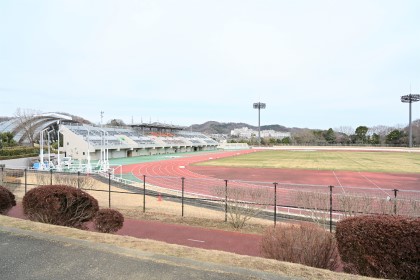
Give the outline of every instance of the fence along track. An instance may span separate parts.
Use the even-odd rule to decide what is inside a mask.
[[[24,192],[40,184],[32,179],[28,181],[28,177],[38,176],[43,178],[42,184],[54,184],[56,177],[67,178],[70,185],[84,189],[80,184],[82,180],[93,179],[109,185],[109,197],[111,206],[111,194],[116,193],[157,197],[161,196],[167,200],[181,204],[183,210],[184,204],[188,205],[226,212],[226,205],[234,201],[241,202],[244,207],[259,207],[258,217],[266,219],[287,219],[312,221],[330,225],[343,218],[363,214],[395,214],[413,217],[420,217],[420,191],[353,187],[339,186],[340,191],[336,193],[330,186],[316,185],[277,183],[276,196],[274,196],[274,183],[245,181],[234,180],[230,181],[218,179],[200,178],[185,178],[165,176],[143,176],[143,180],[134,181],[107,173],[88,174],[79,172],[75,173],[64,172],[42,171],[2,168],[0,174],[0,184],[15,190],[20,186],[24,185]],[[263,201],[253,200],[252,195],[246,195],[240,199],[231,197],[230,190],[245,188],[264,191],[272,195]],[[214,192],[215,188],[228,190],[226,192],[218,193]],[[111,191],[111,186],[121,189],[123,191]],[[89,191],[96,191],[90,187]]]

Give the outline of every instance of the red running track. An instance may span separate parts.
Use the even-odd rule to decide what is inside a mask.
[[[280,191],[287,189],[292,190],[305,189],[322,190],[327,191],[326,187],[330,185],[335,186],[334,192],[361,192],[374,194],[381,197],[392,196],[392,190],[397,189],[401,191],[412,190],[419,192],[413,194],[420,197],[420,174],[400,174],[342,171],[308,170],[261,168],[233,168],[202,166],[194,166],[193,163],[248,153],[256,151],[250,150],[235,151],[216,153],[179,158],[155,162],[150,162],[123,166],[122,173],[131,173],[141,180],[145,174],[147,183],[169,189],[181,190],[180,178],[185,177],[185,192],[207,195],[212,195],[211,188],[224,185],[224,179],[229,180],[229,185],[253,186],[260,185],[272,187],[273,182],[279,183]],[[259,184],[254,182],[266,182]],[[413,195],[411,192],[405,195]]]
[[[256,256],[260,256],[260,250],[259,248],[262,237],[261,235],[249,234],[208,229],[182,225],[162,223],[155,221],[138,220],[130,219],[125,219],[123,227],[116,234],[124,236],[129,236],[137,238],[155,240],[178,245],[229,252],[243,255]],[[8,216],[25,219],[21,203],[9,210]]]
[[[236,151],[215,153],[172,159],[161,161],[127,165],[122,167],[122,173],[130,173],[142,180],[144,175],[146,175],[146,182],[149,184],[173,190],[181,191],[181,179],[182,177],[186,178],[184,185],[186,192],[204,195],[213,195],[212,189],[217,186],[224,186],[225,183],[223,179],[213,178],[207,175],[191,171],[189,169],[190,164],[217,158],[229,157],[254,152],[253,150],[243,150],[241,151]],[[242,183],[235,182],[235,185],[253,186],[252,184]]]

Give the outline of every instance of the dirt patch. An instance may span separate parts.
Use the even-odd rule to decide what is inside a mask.
[[[222,222],[225,220],[219,219],[214,219],[199,217],[182,217],[166,213],[156,212],[149,212],[143,213],[142,210],[134,209],[117,209],[126,217],[134,219],[148,220],[174,224],[178,224],[198,227],[210,229],[216,229],[228,231],[234,231],[233,227],[228,223]],[[236,231],[241,233],[262,234],[267,226],[273,225],[273,222],[260,219],[254,219],[254,221],[248,223],[241,229]]]

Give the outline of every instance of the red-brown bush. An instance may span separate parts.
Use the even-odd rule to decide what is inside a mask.
[[[122,228],[124,222],[124,218],[122,214],[118,211],[113,209],[102,209],[97,212],[95,217],[94,220],[95,227],[99,232],[108,233],[114,233],[118,231],[118,230]]]
[[[84,191],[69,186],[59,185],[49,185],[47,186],[40,186],[27,192],[23,199],[23,207],[24,213],[30,220],[35,221],[52,224],[85,229],[84,223],[91,220],[99,209],[97,200]]]
[[[261,251],[264,257],[289,262],[298,263],[314,267],[335,270],[339,263],[339,257],[337,249],[336,241],[333,234],[329,233],[316,224],[304,223],[292,225],[284,225],[268,228],[264,234],[261,244]]]
[[[16,205],[15,195],[6,188],[2,186],[0,186],[0,214],[7,214],[10,209],[14,206]]]
[[[346,219],[337,223],[336,232],[336,236],[338,243],[339,252],[344,263],[344,271],[374,277],[398,279],[420,279],[420,218],[409,218],[398,216],[379,215],[381,216],[360,216]]]

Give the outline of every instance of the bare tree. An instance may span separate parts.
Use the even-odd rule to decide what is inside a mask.
[[[297,144],[314,144],[316,141],[316,137],[312,130],[308,129],[301,129],[293,131],[292,132],[292,137],[293,141]]]
[[[353,127],[349,126],[341,126],[337,128],[334,128],[334,131],[344,134],[347,134],[345,135],[349,136],[355,133],[355,129]]]
[[[345,218],[353,216],[360,214],[368,214],[372,213],[373,208],[374,204],[373,205],[374,200],[373,198],[365,195],[359,196],[343,194],[335,195],[335,198],[338,202],[338,208]]]
[[[95,185],[95,179],[88,175],[83,174],[79,175],[72,173],[59,173],[38,172],[36,175],[37,185],[50,185],[52,180],[52,184],[59,185],[64,185],[84,189],[93,189]]]
[[[15,117],[17,120],[19,124],[18,128],[24,130],[24,137],[26,137],[32,146],[35,142],[35,131],[36,127],[34,121],[36,117],[36,115],[40,114],[40,111],[35,110],[31,109],[24,109],[18,108],[15,113]]]
[[[379,135],[380,143],[380,144],[384,144],[386,140],[386,136],[393,130],[395,129],[395,127],[382,125],[378,125],[369,128],[368,133],[370,136],[375,135],[373,134]]]
[[[414,142],[417,146],[418,145],[420,144],[420,119],[418,119],[412,122],[412,130]]]
[[[264,257],[284,261],[302,264],[325,269],[335,270],[339,265],[340,259],[334,234],[326,231],[317,225],[308,223],[298,223],[300,224],[281,225],[277,227],[269,227],[263,235],[261,242],[261,252]]]
[[[212,190],[216,196],[223,198],[227,198],[226,205],[227,203],[227,210],[229,221],[235,229],[239,229],[243,228],[246,223],[252,218],[256,216],[259,212],[263,210],[262,206],[274,203],[273,202],[273,197],[272,193],[269,188],[257,187],[229,187],[226,194],[226,187],[216,187]]]
[[[328,193],[318,192],[298,191],[295,193],[294,200],[298,207],[304,209],[308,212],[310,219],[321,226],[327,225],[327,222],[329,218],[329,211],[328,213],[329,205],[329,201],[330,201]]]
[[[382,137],[384,137],[388,134],[393,130],[395,129],[394,127],[382,125],[378,125],[369,128],[369,133],[371,134],[375,133]]]
[[[112,126],[121,127],[119,126],[124,126],[126,125],[123,120],[119,119],[113,119],[109,121],[108,121],[107,125]]]
[[[13,191],[21,185],[22,179],[24,172],[23,170],[17,169],[5,169],[1,172],[0,170],[0,186],[3,186],[7,188],[12,191]]]

